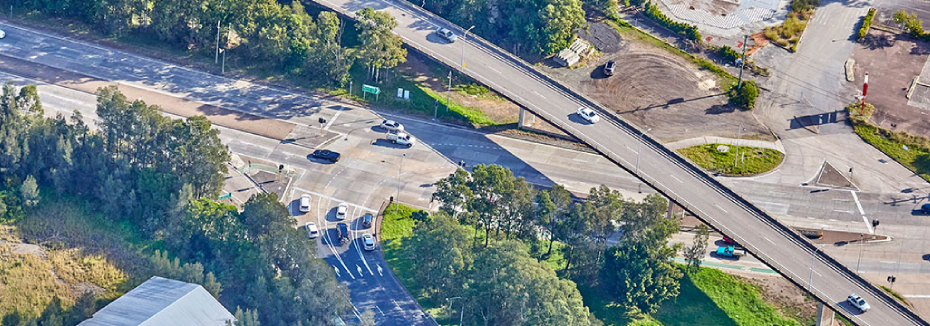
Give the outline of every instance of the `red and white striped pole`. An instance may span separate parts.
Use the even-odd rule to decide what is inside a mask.
[[[861,99],[861,103],[860,114],[862,116],[864,116],[864,100],[866,96],[868,87],[868,72],[866,72],[865,75],[864,80],[863,91]]]

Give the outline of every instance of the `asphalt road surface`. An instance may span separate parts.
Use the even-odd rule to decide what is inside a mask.
[[[391,13],[399,22],[395,31],[410,45],[450,66],[462,67],[464,58],[468,58],[468,66],[461,68],[471,77],[491,87],[588,144],[621,166],[634,172],[645,181],[737,241],[743,244],[762,260],[858,324],[865,325],[905,325],[926,323],[882,291],[819,251],[813,250],[813,246],[777,223],[760,210],[688,164],[639,131],[616,118],[608,118],[596,124],[588,124],[573,113],[580,106],[594,106],[591,102],[550,80],[527,64],[475,37],[452,44],[442,41],[433,31],[443,26],[458,32],[462,29],[436,17],[428,15],[406,2],[365,0],[358,1],[320,0],[325,5],[350,16],[366,6]],[[873,306],[869,312],[861,314],[844,302],[850,293],[858,293]]]

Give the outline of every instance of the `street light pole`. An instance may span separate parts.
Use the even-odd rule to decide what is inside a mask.
[[[863,239],[863,235],[864,234],[860,233],[860,248],[857,261],[857,267],[856,272],[859,273],[859,271],[861,260],[862,251]]]
[[[215,62],[216,63],[214,64],[219,63],[219,52],[220,54],[218,43],[219,43],[220,33],[220,29],[221,19],[218,19],[217,24],[216,48]],[[225,0],[222,0],[220,6],[221,7],[223,7]]]
[[[465,42],[467,39],[467,35],[469,31],[475,27],[473,24],[472,26],[465,30],[463,34],[462,49],[462,54],[461,67],[464,73],[465,63]]]
[[[447,91],[447,99],[446,110],[448,113],[449,109],[450,101],[450,97],[452,82],[452,69],[451,71],[450,69],[448,78],[449,80]]]
[[[651,130],[651,128],[648,128],[640,133],[640,141],[639,146],[637,152],[637,157],[635,169],[635,173],[634,174],[638,175],[639,171],[640,153],[641,155],[642,146],[644,142],[644,136],[645,132],[647,132]],[[639,185],[639,193],[642,193],[641,189],[642,181]]]

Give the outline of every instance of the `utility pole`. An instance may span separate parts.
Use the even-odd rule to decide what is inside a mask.
[[[450,104],[450,97],[452,82],[452,70],[449,71],[449,77],[448,75],[449,82],[447,90],[447,98],[446,111],[448,112]]]
[[[745,57],[746,47],[746,43],[748,40],[748,35],[744,35],[744,39],[743,43],[741,60],[740,71],[738,81],[737,90],[738,92],[741,88],[741,84],[743,72],[743,69],[745,65],[746,60]]]
[[[866,96],[868,85],[868,72],[865,72],[864,83],[863,88],[863,92],[861,97],[860,116],[864,116],[864,100]]]
[[[862,250],[863,240],[863,234],[860,233],[860,244],[859,248],[860,248],[857,261],[857,265],[856,272],[859,273],[859,269],[860,267]]]
[[[739,147],[741,135],[742,128],[743,130],[741,123],[739,126],[738,134],[738,138],[736,144],[736,152],[734,155],[734,168],[737,164],[737,160],[739,156]]]
[[[220,50],[219,52],[219,47],[220,29],[221,19],[218,19],[217,24],[216,48],[215,60],[215,64],[220,62],[219,61],[219,56]],[[226,0],[222,0],[220,6],[221,8]]]

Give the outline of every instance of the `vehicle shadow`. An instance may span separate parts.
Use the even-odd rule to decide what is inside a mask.
[[[588,125],[593,124],[584,119],[579,115],[576,113],[572,113],[568,115],[569,120],[576,123],[586,125]]]
[[[395,143],[392,141],[386,139],[380,138],[375,140],[370,144],[377,146],[399,149],[406,149],[411,147],[412,146],[403,145]]]

